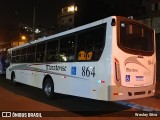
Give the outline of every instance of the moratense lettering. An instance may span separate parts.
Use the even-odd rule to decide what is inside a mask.
[[[134,69],[126,68],[126,72],[138,72],[138,69]]]
[[[62,71],[66,71],[67,66],[62,66],[54,65],[56,66],[46,65],[46,70],[53,70]]]

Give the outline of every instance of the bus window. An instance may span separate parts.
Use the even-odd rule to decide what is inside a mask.
[[[40,43],[42,44],[37,44],[36,55],[36,62],[43,62],[44,60],[45,47],[45,43]]]
[[[16,50],[13,50],[12,53],[11,62],[14,63],[16,62],[16,56],[15,58],[16,53]]]
[[[58,40],[54,40],[47,43],[46,59],[46,62],[53,62],[58,61],[58,56],[57,58],[58,50]]]
[[[17,49],[19,50],[16,50],[15,61],[16,63],[20,62],[21,56],[21,49]]]
[[[83,51],[85,52],[87,56],[86,57],[88,58],[84,59],[84,58],[80,60],[86,60],[95,61],[99,60],[104,47],[105,35],[105,29],[104,25],[100,26],[99,26],[95,28],[90,29],[80,33],[79,35],[78,33],[78,38],[77,49],[78,53],[77,51],[78,55],[77,53],[78,58],[77,56],[78,60],[79,60],[79,52]]]
[[[124,51],[128,53],[132,53],[137,54],[137,51],[140,55],[141,54],[145,53],[147,55],[153,54],[154,45],[153,38],[153,30],[150,29],[146,27],[132,23],[127,22],[123,21],[121,21],[120,24],[120,48],[124,50]]]
[[[7,61],[6,59],[8,65],[9,64],[11,63],[11,53],[12,52],[8,51],[7,56]]]
[[[30,46],[28,47],[27,56],[27,62],[29,63],[30,62],[34,62],[35,60],[35,46]]]
[[[21,59],[21,60],[22,63],[26,62],[27,56],[27,48],[22,48]]]
[[[59,60],[62,61],[74,61],[75,57],[74,58],[75,50],[75,36],[68,36],[70,37],[65,37],[60,40],[60,47]]]

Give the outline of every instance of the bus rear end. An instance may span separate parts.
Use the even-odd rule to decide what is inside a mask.
[[[140,98],[152,96],[155,94],[156,74],[156,64],[155,43],[155,35],[154,30],[151,29],[146,26],[135,21],[130,19],[119,17],[115,18],[114,18],[116,23],[113,27],[113,33],[117,35],[113,35],[112,54],[112,82],[110,87],[109,85],[109,100],[113,101],[116,100],[122,100]]]

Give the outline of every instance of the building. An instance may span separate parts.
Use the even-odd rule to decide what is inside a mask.
[[[145,6],[145,13],[143,17],[142,19],[141,17],[141,21],[143,22],[148,26],[154,29],[156,33],[156,46],[157,52],[156,50],[157,54],[157,60],[160,60],[160,1],[158,0],[143,0],[143,6]]]
[[[11,47],[15,47],[21,45],[22,45],[28,42],[29,36],[29,35],[31,32],[31,30],[27,25],[23,24],[19,24],[19,28],[17,32],[15,37],[11,40]]]
[[[59,32],[62,31],[69,29],[74,28],[75,24],[75,14],[77,11],[77,6],[73,5],[69,6],[62,8],[61,12],[58,16],[57,21],[57,28]]]
[[[21,45],[22,45],[28,42],[33,41],[33,28],[30,27],[30,26],[23,24],[19,24],[19,28],[18,32],[17,32],[15,37],[11,40],[11,47],[15,47]],[[47,31],[45,29],[41,28],[35,28],[34,31],[34,40],[38,40],[40,38],[44,36],[45,36],[49,35],[46,33],[45,35],[43,34]]]

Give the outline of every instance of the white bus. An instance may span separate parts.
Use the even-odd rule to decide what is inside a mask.
[[[156,64],[155,41],[155,33],[153,29],[149,28],[143,24],[131,19],[122,17],[113,16],[82,26],[41,39],[8,50],[9,58],[12,61],[6,71],[6,78],[14,82],[17,82],[43,89],[45,95],[49,98],[54,97],[54,93],[58,93],[105,101],[111,101],[131,99],[153,96],[155,94],[156,74]]]

